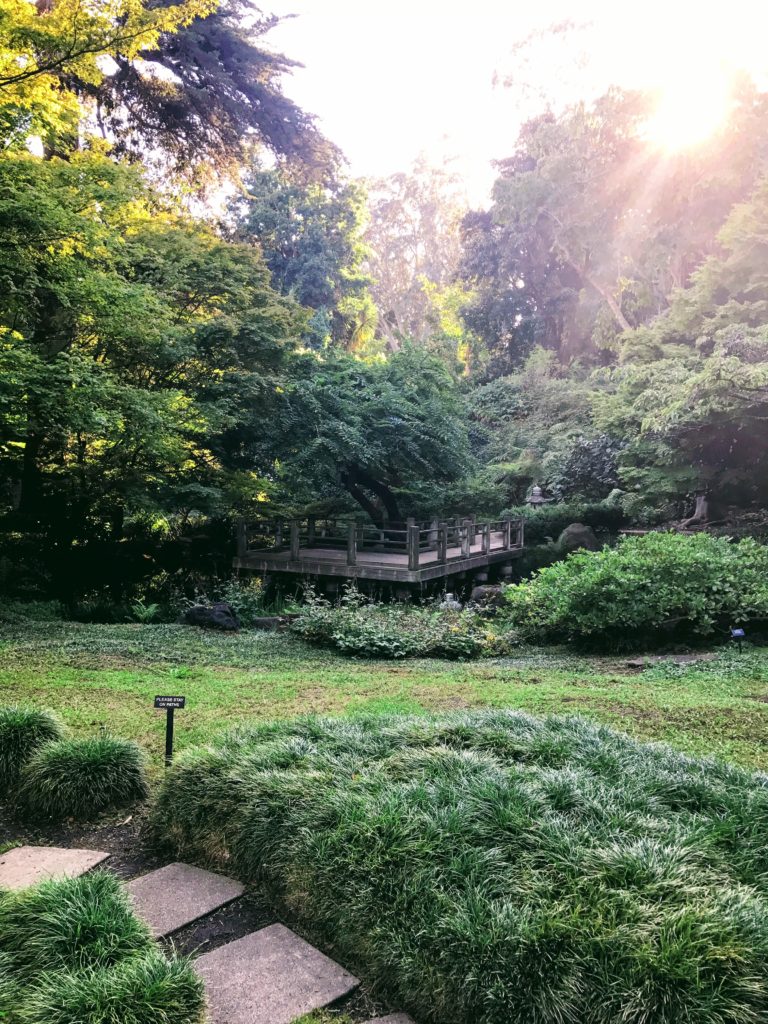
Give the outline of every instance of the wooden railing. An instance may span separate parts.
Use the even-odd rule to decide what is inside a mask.
[[[347,565],[356,566],[359,553],[401,554],[407,561],[409,570],[418,569],[423,553],[436,553],[438,563],[469,557],[472,552],[485,554],[522,548],[524,539],[523,520],[510,518],[480,522],[471,517],[417,523],[413,518],[404,525],[378,527],[353,521],[310,517],[304,520],[239,522],[237,530],[238,556],[244,558],[255,552],[288,552],[290,561],[300,561],[302,550],[327,548],[346,551]]]

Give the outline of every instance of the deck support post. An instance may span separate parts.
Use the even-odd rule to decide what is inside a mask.
[[[347,564],[353,566],[357,564],[357,526],[355,522],[348,525],[347,548]]]
[[[307,519],[307,546],[311,548],[314,546],[316,537],[316,516],[309,516]]]
[[[294,521],[290,525],[290,561],[298,561],[300,557],[300,538],[299,523]]]
[[[448,535],[448,528],[446,523],[440,523],[437,532],[437,552],[438,562],[444,565],[447,561]]]
[[[489,554],[491,549],[491,526],[488,522],[481,525],[482,550],[485,555]]]
[[[471,544],[473,525],[471,520],[465,519],[459,529],[461,552],[462,557],[468,557],[471,552]]]
[[[414,571],[418,569],[419,561],[419,543],[420,531],[418,526],[409,523],[407,531],[408,567],[409,571]]]
[[[247,527],[245,519],[241,518],[237,520],[236,530],[237,540],[237,552],[239,558],[244,558],[247,553],[247,548],[248,544],[247,539]]]

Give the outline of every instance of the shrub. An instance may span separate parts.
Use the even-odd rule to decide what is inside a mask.
[[[650,533],[643,536],[622,539],[616,547],[596,552],[576,552],[561,562],[540,570],[531,580],[507,589],[510,619],[527,638],[538,641],[575,641],[625,646],[658,639],[665,629],[669,636],[708,637],[727,632],[727,626],[768,617],[768,548],[748,538],[737,543],[703,534],[691,536],[667,533]]]
[[[45,744],[61,738],[63,729],[57,718],[48,711],[14,706],[0,707],[0,798],[7,796],[13,786],[17,784],[22,767],[35,752]]]
[[[41,748],[27,763],[22,771],[19,798],[21,807],[32,816],[71,817],[85,819],[107,808],[123,806],[146,797],[148,792],[142,752],[134,742],[109,737],[73,740],[61,740]]]
[[[506,510],[502,515],[521,516],[525,519],[525,543],[530,546],[541,544],[550,536],[555,542],[562,530],[572,523],[580,522],[591,527],[597,534],[613,535],[626,523],[626,517],[622,509],[608,502],[592,503],[575,503],[553,503],[534,510],[525,505]]]
[[[377,658],[435,657],[454,658],[472,658],[504,653],[513,642],[513,638],[475,613],[467,612],[460,613],[402,605],[360,604],[334,607],[315,601],[304,609],[292,628],[297,634],[310,641],[333,647],[346,654]]]
[[[147,927],[135,917],[122,884],[109,872],[94,872],[80,878],[45,881],[27,890],[0,894],[0,1018],[31,1024],[140,1024],[196,1024],[202,1020],[203,986],[186,960],[166,957],[154,944]]]
[[[572,718],[537,719],[518,712],[489,710],[457,715],[266,723],[232,734],[211,747],[182,754],[167,774],[153,817],[158,833],[171,838],[178,856],[200,858],[267,886],[288,914],[303,919],[317,940],[332,943],[337,952],[421,1020],[452,1024],[576,1024],[680,1024],[756,1024],[768,1011],[768,778],[710,760],[691,759],[660,745],[642,745],[606,728]]]

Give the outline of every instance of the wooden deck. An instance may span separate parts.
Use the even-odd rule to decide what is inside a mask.
[[[305,575],[365,579],[418,584],[460,573],[479,571],[496,563],[507,563],[521,555],[523,548],[523,520],[504,520],[486,524],[466,520],[459,522],[419,524],[409,523],[405,528],[381,530],[352,523],[295,522],[286,524],[239,524],[238,553],[233,563],[235,569],[259,573],[282,572]]]

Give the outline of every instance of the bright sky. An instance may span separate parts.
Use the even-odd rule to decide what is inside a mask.
[[[613,0],[543,0],[526,4],[500,0],[386,0],[264,0],[263,8],[280,15],[297,14],[270,32],[271,45],[304,64],[286,83],[286,92],[319,118],[324,133],[344,150],[354,175],[379,176],[407,169],[421,153],[435,164],[447,158],[465,178],[470,202],[484,203],[495,175],[489,161],[509,155],[520,120],[540,110],[548,100],[556,106],[599,94],[609,84],[662,90],[663,104],[658,126],[659,141],[695,141],[727,113],[723,100],[732,71],[744,68],[768,88],[768,2],[761,0],[647,0],[630,8]],[[521,54],[514,46],[565,18],[587,26],[562,36],[546,35]],[[501,82],[511,76],[514,84],[506,88]]]

